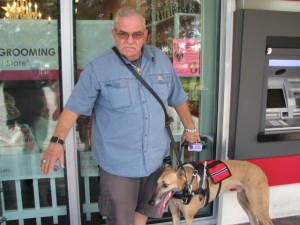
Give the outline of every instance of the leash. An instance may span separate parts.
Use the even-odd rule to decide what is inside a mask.
[[[146,88],[157,100],[161,106],[164,112],[165,116],[165,126],[168,133],[169,137],[171,141],[172,148],[175,153],[179,166],[179,167],[183,169],[183,167],[180,155],[175,142],[170,126],[171,120],[168,114],[165,106],[161,99],[157,94],[151,87],[137,72],[133,67],[126,63],[122,56],[116,47],[114,46],[112,49],[119,58],[123,63],[132,73]]]

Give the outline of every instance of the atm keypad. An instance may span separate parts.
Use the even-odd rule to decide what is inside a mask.
[[[270,120],[269,123],[273,126],[287,126],[288,124],[282,120]]]

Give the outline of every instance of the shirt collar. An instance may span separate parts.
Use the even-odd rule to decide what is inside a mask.
[[[148,45],[144,45],[143,48],[143,56],[147,58],[148,60],[153,61],[154,61],[155,57],[154,59],[154,52],[149,50],[152,48],[148,48],[150,47]]]

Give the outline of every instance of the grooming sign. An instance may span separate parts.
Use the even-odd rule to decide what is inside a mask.
[[[58,79],[60,67],[59,64],[60,53],[59,48],[59,40],[58,25],[56,20],[49,21],[47,20],[14,20],[2,19],[0,23],[0,80],[31,80]],[[111,37],[111,31],[113,27],[113,21],[76,21],[76,44],[77,48],[76,55],[78,69],[83,69],[90,60],[111,46],[113,46],[113,40]]]
[[[48,20],[11,20],[5,19],[0,21],[0,80],[21,80],[57,78],[59,66],[58,57],[59,53],[58,48],[58,34],[56,21],[51,21],[49,24]]]

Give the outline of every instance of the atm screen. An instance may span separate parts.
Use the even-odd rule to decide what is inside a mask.
[[[267,108],[286,108],[286,104],[284,96],[283,89],[279,88],[281,89],[268,89],[267,94]]]
[[[272,67],[300,67],[300,60],[296,59],[269,59],[269,66]]]

